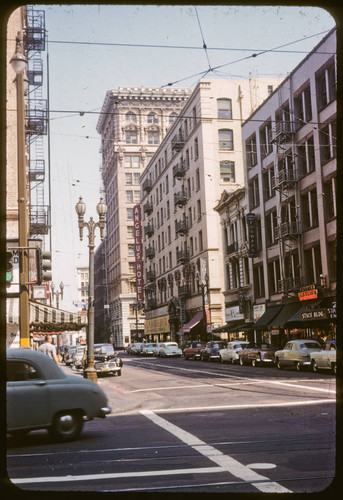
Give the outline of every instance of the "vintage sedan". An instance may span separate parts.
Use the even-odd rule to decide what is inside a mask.
[[[85,358],[86,354],[86,346],[78,346],[75,351],[74,355],[73,356],[73,363],[72,363],[76,369],[83,369],[84,367]]]
[[[67,366],[69,366],[73,364],[73,357],[76,351],[77,346],[75,345],[71,345],[73,346],[68,346],[68,347],[64,355],[64,361]]]
[[[158,342],[154,348],[153,349],[153,356],[157,357],[158,355],[159,357],[159,352],[161,348],[164,344],[164,342]]]
[[[66,375],[50,357],[38,351],[33,351],[29,349],[8,349],[6,353],[7,357],[7,433],[22,437],[32,430],[41,429],[47,429],[55,439],[65,441],[75,439],[81,432],[85,420],[90,420],[97,417],[103,418],[111,412],[104,392],[99,386],[91,381],[78,376]]]
[[[225,348],[227,342],[223,341],[209,341],[201,351],[200,358],[203,361],[210,361],[219,360],[220,358],[219,352],[221,348],[222,349]]]
[[[115,352],[112,344],[94,344],[94,366],[96,370],[98,375],[105,374],[116,374],[120,377],[123,363],[122,358],[118,357],[118,352]]]
[[[337,370],[336,353],[336,340],[329,340],[324,343],[324,348],[320,351],[311,352],[310,356],[311,358],[311,366],[313,371],[316,372],[321,369],[330,369],[335,375]]]
[[[163,357],[181,357],[182,355],[182,350],[181,350],[176,342],[164,342],[162,346],[160,347],[159,351],[158,356]]]
[[[145,343],[139,342],[141,343],[135,343],[131,346],[130,353],[130,354],[135,355],[140,355],[141,353],[141,349],[144,344]]]
[[[243,348],[245,348],[249,347],[249,341],[237,340],[229,342],[225,348],[219,350],[220,361],[223,363],[228,362],[234,364],[234,363],[239,361],[239,354]]]
[[[275,352],[275,359],[278,369],[281,369],[286,366],[291,367],[295,367],[297,371],[301,370],[305,367],[311,365],[311,353],[318,352],[322,350],[320,343],[316,341],[308,339],[301,339],[299,340],[293,340],[288,342],[283,349]]]
[[[194,359],[200,359],[200,353],[202,349],[206,346],[206,342],[196,341],[191,341],[189,345],[188,345],[184,348],[183,353],[185,360]]]
[[[274,358],[275,349],[267,343],[262,342],[251,345],[242,349],[239,354],[239,364],[242,366],[247,363],[252,365],[253,367],[260,366],[264,364],[275,364],[275,356]]]
[[[153,354],[153,350],[156,346],[156,343],[146,343],[141,346],[141,355],[144,356],[152,356]]]

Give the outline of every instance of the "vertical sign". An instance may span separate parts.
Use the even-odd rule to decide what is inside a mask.
[[[136,294],[137,302],[139,303],[143,302],[143,274],[142,251],[142,238],[141,215],[141,209],[140,205],[134,205],[134,242],[135,254],[136,276]]]
[[[257,251],[256,230],[256,214],[252,213],[248,213],[247,215],[248,235],[248,242],[249,246],[248,251],[248,257],[256,257],[257,255]]]

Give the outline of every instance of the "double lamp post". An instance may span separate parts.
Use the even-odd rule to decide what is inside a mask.
[[[100,237],[102,241],[104,237],[105,219],[107,211],[107,206],[104,202],[102,197],[97,205],[96,209],[99,216],[99,222],[94,222],[93,217],[90,217],[89,222],[84,222],[84,215],[86,211],[86,206],[81,196],[75,208],[78,216],[78,224],[81,242],[83,238],[83,229],[87,227],[89,241],[88,245],[89,249],[89,278],[88,301],[88,321],[87,344],[87,365],[84,371],[84,377],[93,381],[93,382],[97,382],[97,373],[94,366],[94,259],[95,237],[95,230],[98,226],[100,229]]]

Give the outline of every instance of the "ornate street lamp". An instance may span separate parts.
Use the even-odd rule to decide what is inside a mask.
[[[19,318],[20,346],[26,348],[30,348],[29,313],[28,269],[28,246],[27,242],[28,230],[27,195],[25,131],[25,107],[24,96],[28,88],[24,73],[26,69],[27,59],[23,52],[21,40],[18,36],[16,39],[16,51],[10,61],[12,67],[16,75],[17,119],[17,151],[18,205],[18,243],[20,255],[19,290]]]
[[[84,371],[84,377],[97,383],[97,374],[94,365],[94,264],[95,230],[98,226],[100,229],[100,238],[103,239],[104,235],[105,221],[107,210],[107,206],[104,202],[102,197],[97,205],[96,209],[99,216],[99,222],[94,222],[93,217],[90,217],[89,222],[84,222],[84,215],[86,211],[86,206],[81,197],[80,197],[75,209],[78,216],[78,223],[80,234],[80,239],[82,242],[83,236],[83,229],[85,226],[88,230],[88,235],[89,241],[88,245],[89,249],[89,279],[88,302],[88,323],[87,346],[87,365]]]
[[[207,272],[203,280],[200,280],[200,277],[198,273],[195,278],[195,279],[197,283],[198,291],[200,287],[201,288],[202,298],[203,320],[204,328],[204,340],[207,340],[207,317],[205,303],[205,294],[208,293],[209,279]]]

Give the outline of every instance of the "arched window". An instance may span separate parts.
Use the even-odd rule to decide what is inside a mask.
[[[229,129],[221,129],[218,131],[219,145],[219,149],[233,150],[234,149],[233,138],[233,131]]]
[[[223,98],[217,99],[218,118],[221,119],[232,119],[232,103],[231,99]]]
[[[174,123],[175,119],[176,121],[177,114],[176,112],[172,112],[169,116],[169,122],[170,124]]]
[[[125,118],[126,116],[126,120],[130,122],[135,123],[137,122],[137,118],[135,114],[132,112],[127,112]]]
[[[150,114],[149,112],[147,119],[148,123],[158,123],[158,115],[157,117],[156,113],[152,112]]]

